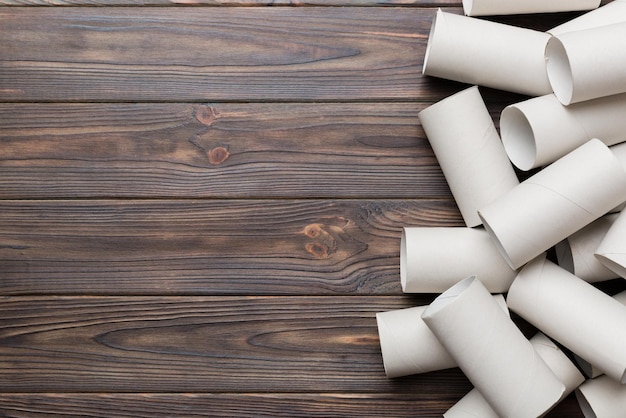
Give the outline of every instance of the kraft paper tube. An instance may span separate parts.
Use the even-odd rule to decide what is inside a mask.
[[[384,367],[387,377],[392,378],[423,373],[455,367],[456,363],[432,332],[421,319],[421,314],[426,310],[427,306],[422,306],[377,313],[376,317]],[[502,295],[494,295],[493,298],[507,316],[509,312]]]
[[[614,279],[620,276],[606,267],[596,258],[595,253],[602,240],[617,218],[619,214],[609,214],[598,219],[575,233],[566,239],[556,245],[556,253],[559,266],[580,278],[590,283],[594,283]]]
[[[588,29],[622,22],[626,22],[626,0],[613,0],[613,1],[601,7],[591,11],[556,27],[547,32],[553,35],[559,35],[565,33]]]
[[[560,399],[560,401],[586,380],[571,360],[547,337],[541,333],[537,333],[530,341],[533,347],[560,381],[564,384],[565,390]],[[498,418],[498,416],[477,389],[473,389],[454,405],[444,414],[444,418]]]
[[[589,380],[582,384],[576,391],[576,396],[585,418],[616,418],[623,417],[626,413],[626,386],[618,383],[605,376],[603,376]]]
[[[626,278],[626,211],[622,211],[604,237],[597,248],[595,255],[602,264],[623,278]]]
[[[565,390],[564,386],[537,353],[531,344],[512,321],[501,309],[481,282],[473,276],[459,282],[434,300],[422,315],[424,321],[456,361],[459,367],[484,397],[498,415],[506,417],[536,417],[541,415],[558,401]]]
[[[626,94],[615,95],[566,106],[562,105],[554,94],[534,98],[508,106],[501,112],[500,127],[503,144],[510,160],[518,169],[527,170],[546,165],[558,159],[593,138],[598,138],[608,145],[612,145],[626,141]]]
[[[504,15],[519,14],[542,13],[588,10],[597,8],[600,4],[600,0],[552,0],[548,1],[542,0],[463,0],[463,7],[466,15],[471,16]]]
[[[544,95],[552,92],[546,73],[544,54],[550,35],[545,33],[479,19],[443,12],[439,8],[432,24],[423,66],[423,74],[473,84],[534,96]]]
[[[400,277],[403,291],[407,293],[442,293],[463,278],[476,274],[491,293],[505,293],[517,274],[504,260],[488,232],[483,228],[447,227],[410,227],[403,229],[401,241],[400,264]]]
[[[485,227],[495,239],[497,246],[511,267],[518,268],[540,254],[617,206],[626,200],[626,172],[619,161],[604,143],[594,138],[529,178],[494,202],[479,211]]]
[[[507,301],[509,308],[547,335],[554,339],[615,380],[622,383],[626,381],[626,306],[589,284],[547,260],[544,254],[526,265],[520,272],[509,290]]]
[[[432,147],[467,226],[472,227],[481,223],[476,210],[491,202],[519,183],[493,122],[477,87],[473,86],[449,97],[425,109],[417,115]]]
[[[626,73],[623,69],[626,64],[626,22],[562,34],[551,38],[548,42],[545,51],[547,74],[554,93],[561,103],[565,105],[626,92]]]

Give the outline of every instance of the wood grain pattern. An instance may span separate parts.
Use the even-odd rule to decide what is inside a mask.
[[[400,234],[402,226],[461,226],[462,222],[455,204],[447,200],[388,200],[382,201],[352,200],[330,201],[323,200],[203,201],[0,201],[0,281],[2,294],[294,294],[401,294],[399,275]]]
[[[0,196],[4,198],[119,197],[177,197],[248,198],[261,197],[310,198],[323,197],[394,198],[450,197],[448,186],[417,119],[417,113],[428,104],[417,103],[359,104],[321,104],[0,104]]]
[[[305,418],[312,417],[354,417],[358,416],[381,417],[401,417],[440,418],[446,408],[457,400],[451,397],[442,398],[420,393],[409,394],[392,392],[373,394],[368,393],[356,394],[296,394],[286,393],[266,394],[262,393],[248,394],[91,394],[0,394],[0,413],[7,417],[16,418],[32,417],[43,411],[52,416],[79,415],[83,417],[98,417],[104,415],[134,418],[188,417],[193,410],[193,416],[256,418],[260,416]],[[545,416],[549,418],[583,418],[582,414],[572,395]]]

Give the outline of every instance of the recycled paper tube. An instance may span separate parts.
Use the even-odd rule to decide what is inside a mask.
[[[625,171],[626,169],[626,143],[620,143],[620,144],[612,146],[610,148],[613,153],[618,159],[622,164],[622,165]]]
[[[622,383],[626,383],[626,315],[626,306],[593,286],[547,260],[544,254],[526,265],[520,272],[509,290],[507,301],[509,308],[543,332],[615,380]]]
[[[619,161],[604,143],[594,138],[526,180],[494,202],[479,211],[485,227],[495,239],[497,246],[511,267],[518,268],[540,254],[617,206],[626,200],[626,172]]]
[[[472,227],[481,223],[476,210],[491,202],[519,183],[512,166],[507,156],[493,122],[477,87],[473,86],[449,97],[425,109],[418,114],[419,119],[432,147],[467,226]]]
[[[377,313],[376,316],[384,367],[387,377],[392,378],[441,370],[458,366],[456,362],[451,358],[447,351],[422,320],[421,315],[428,306],[422,306]],[[502,295],[493,295],[494,299],[508,317],[509,312]]]
[[[613,1],[599,8],[586,13],[578,17],[547,31],[549,33],[553,35],[559,35],[564,33],[588,29],[612,24],[622,22],[626,22],[626,0],[613,0]]]
[[[501,112],[500,127],[503,144],[510,160],[518,169],[527,170],[546,165],[558,159],[593,138],[598,138],[608,145],[612,145],[626,141],[626,94],[615,95],[566,106],[562,105],[554,94],[534,98],[508,106]]]
[[[484,397],[498,415],[506,417],[536,417],[541,415],[558,401],[565,390],[564,386],[537,353],[531,344],[512,321],[501,309],[481,282],[473,276],[459,282],[434,300],[422,315],[423,320],[455,360],[460,368]]]
[[[588,10],[597,8],[600,4],[600,0],[552,0],[548,1],[542,0],[463,0],[463,6],[465,14],[469,16],[503,15],[518,14],[543,13]]]
[[[595,255],[602,264],[623,278],[626,278],[626,211],[622,211],[608,231],[597,248]]]
[[[578,231],[556,245],[556,253],[559,266],[580,278],[590,283],[594,283],[614,279],[620,276],[606,267],[596,258],[595,253],[602,240],[617,218],[619,214],[609,214],[600,218]]]
[[[443,12],[439,9],[433,21],[430,33],[423,66],[423,74],[473,84],[534,96],[544,95],[552,92],[546,73],[544,56],[545,48],[550,36],[545,33],[489,21]]]
[[[586,380],[571,360],[547,337],[541,333],[537,333],[530,341],[533,347],[556,376],[565,385],[565,390],[560,399],[560,401]],[[466,395],[454,405],[444,414],[444,418],[498,418],[498,416],[478,390],[474,388]]]
[[[517,274],[504,260],[489,234],[484,228],[448,227],[405,227],[402,232],[400,258],[400,276],[403,291],[407,293],[441,293],[465,277],[476,275],[492,294],[506,292]]]
[[[547,75],[554,93],[560,102],[566,105],[592,99],[626,92],[626,73],[623,69],[626,65],[626,22],[573,32],[565,33],[552,38],[548,41],[545,52]]]
[[[585,418],[614,418],[623,417],[626,413],[626,385],[619,384],[606,376],[602,376],[586,381],[576,391],[576,396]]]

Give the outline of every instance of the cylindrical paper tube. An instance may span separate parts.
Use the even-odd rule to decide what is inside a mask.
[[[519,14],[542,13],[588,10],[597,8],[600,4],[600,0],[552,0],[548,1],[542,0],[463,0],[463,7],[466,15],[471,16],[504,15]]]
[[[544,54],[550,35],[542,32],[444,12],[438,10],[432,24],[423,66],[423,74],[535,96],[547,94],[552,92],[546,73]]]
[[[613,153],[618,159],[622,164],[622,165],[625,171],[626,169],[626,143],[620,143],[620,144],[612,146],[610,148]]]
[[[593,10],[554,28],[547,32],[553,35],[559,35],[565,33],[588,29],[622,22],[626,22],[626,0],[613,0],[613,1],[597,9]]]
[[[427,306],[416,307],[378,313],[376,315],[379,336],[384,366],[387,377],[392,378],[423,373],[455,367],[456,363],[422,320],[421,315]],[[508,317],[509,312],[502,295],[494,295],[493,298]]]
[[[467,226],[472,227],[481,223],[476,210],[496,199],[519,183],[493,122],[477,87],[474,86],[449,97],[421,111],[418,116],[448,183]]]
[[[587,381],[580,386],[576,391],[576,396],[585,418],[617,418],[624,417],[626,413],[626,385],[619,384],[606,376],[602,376]]]
[[[565,386],[565,390],[560,399],[564,398],[586,380],[571,360],[558,347],[558,346],[542,333],[537,333],[534,337],[530,339],[530,343],[552,371]],[[478,390],[472,389],[469,393],[460,400],[444,414],[444,418],[498,418],[498,416]]]
[[[617,381],[626,383],[626,306],[589,284],[547,260],[544,254],[526,265],[520,272],[509,290],[507,301],[510,308],[544,333],[557,341]]]
[[[492,294],[506,292],[517,274],[504,260],[488,232],[481,228],[449,227],[414,227],[403,229],[401,241],[400,264],[400,277],[403,291],[409,293],[441,293],[465,277],[476,275]]]
[[[620,276],[606,267],[596,258],[595,253],[598,247],[606,234],[617,218],[619,214],[609,214],[600,218],[578,231],[556,245],[556,253],[559,266],[580,278],[590,283],[599,282],[617,278]]]
[[[619,161],[604,143],[594,138],[523,182],[490,205],[478,210],[486,228],[495,239],[498,247],[511,267],[518,268],[540,254],[617,206],[626,200],[626,172]]]
[[[554,93],[561,103],[566,105],[592,99],[626,92],[626,73],[623,69],[626,65],[626,22],[566,33],[551,38],[547,44],[545,52],[548,77]]]
[[[602,264],[617,274],[621,277],[626,278],[626,211],[622,211],[604,237],[595,251],[595,255]]]
[[[541,358],[527,339],[493,299],[487,289],[473,276],[461,281],[439,296],[422,314],[422,318],[455,360],[460,368],[498,414],[505,417],[536,417],[541,415],[558,401],[565,390],[564,386]]]
[[[501,112],[500,127],[503,145],[512,163],[521,170],[528,170],[549,164],[593,138],[597,138],[609,146],[626,141],[626,94],[615,95],[566,106],[562,105],[554,95],[550,94],[508,106]]]

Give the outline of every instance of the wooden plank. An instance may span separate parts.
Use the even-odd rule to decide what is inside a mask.
[[[399,255],[401,228],[405,226],[460,226],[462,222],[454,203],[449,200],[352,200],[330,201],[323,200],[167,201],[0,201],[0,295],[30,294],[259,294],[401,294],[399,275]]]
[[[383,368],[374,313],[427,303],[429,298],[343,296],[339,297],[223,297],[5,297],[0,305],[0,392],[11,392],[318,392],[418,393],[426,397],[461,397],[469,388],[469,382],[455,369],[395,380],[386,378]]]
[[[263,197],[309,198],[320,197],[397,198],[450,197],[448,186],[418,121],[417,114],[427,103],[334,104],[330,103],[300,104],[0,104],[0,198],[123,197],[218,197],[240,198]]]
[[[230,417],[246,417],[255,418],[260,416],[304,418],[315,417],[351,417],[362,416],[375,417],[438,418],[457,400],[451,396],[434,396],[420,393],[410,394],[386,393],[368,394],[297,394],[285,393],[265,394],[261,393],[249,394],[207,394],[188,393],[184,394],[0,394],[0,412],[4,417],[23,418],[41,415],[43,410],[50,414],[69,416],[116,416],[138,418],[187,417],[193,412],[193,416]],[[546,418],[584,418],[573,395],[571,395],[546,416]]]

